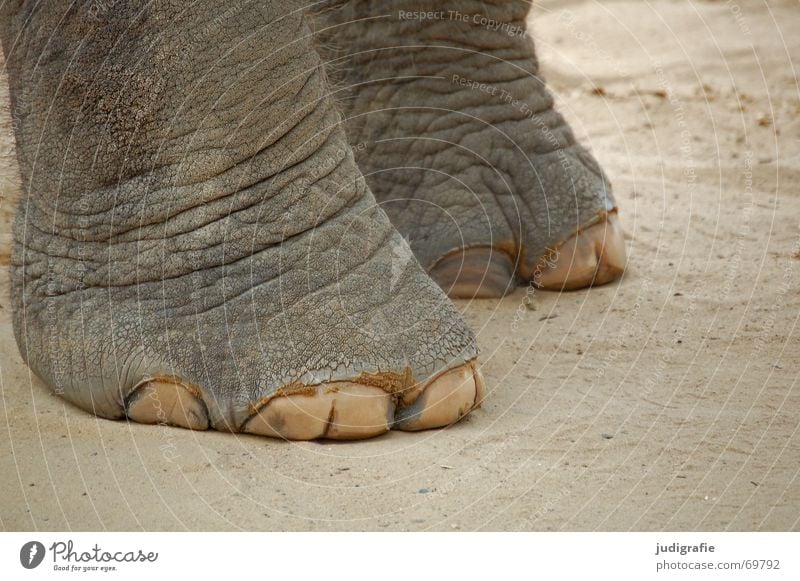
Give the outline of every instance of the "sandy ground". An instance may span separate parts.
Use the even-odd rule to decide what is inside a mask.
[[[528,309],[524,289],[502,300],[458,304],[478,334],[491,393],[484,408],[451,429],[420,434],[393,433],[365,443],[288,443],[256,438],[98,420],[61,402],[27,371],[15,347],[9,319],[7,276],[3,273],[0,306],[0,381],[2,385],[0,456],[0,526],[14,530],[108,529],[403,530],[800,530],[800,328],[800,100],[796,64],[800,58],[800,12],[796,1],[552,1],[539,2],[533,18],[545,73],[578,134],[594,149],[614,181],[629,244],[630,268],[621,284],[568,294],[535,293]],[[8,222],[16,195],[10,153],[6,96],[2,98],[0,263],[7,266]]]

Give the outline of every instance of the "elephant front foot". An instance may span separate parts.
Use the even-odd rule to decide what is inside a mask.
[[[480,404],[486,391],[477,366],[475,339],[453,305],[424,271],[369,193],[320,222],[298,226],[300,234],[275,240],[268,228],[254,238],[223,217],[220,225],[231,234],[226,247],[229,260],[214,266],[191,264],[181,253],[204,243],[194,232],[168,239],[138,237],[134,245],[122,243],[112,249],[112,286],[101,268],[84,276],[85,286],[51,296],[36,294],[40,279],[29,279],[16,310],[18,339],[27,362],[57,393],[81,408],[102,417],[200,430],[213,429],[294,440],[371,438],[392,429],[412,431],[443,427],[457,422]],[[129,257],[150,253],[150,246],[168,245],[175,260],[168,264],[139,265],[139,271],[129,278],[122,266],[133,262]],[[27,247],[23,252],[28,273],[37,273],[47,264],[57,272],[72,270],[68,259],[43,255]],[[14,280],[19,289],[22,271],[17,268]],[[174,269],[168,277],[161,272],[166,265]],[[198,256],[212,261],[207,250]]]
[[[361,439],[379,435],[391,429],[414,431],[444,427],[455,423],[479,406],[486,392],[480,372],[474,360],[454,369],[441,373],[423,385],[415,384],[394,392],[373,386],[351,382],[334,382],[310,388],[295,388],[268,398],[257,406],[242,428],[243,432],[294,440],[310,440],[320,438],[347,440]]]
[[[423,385],[412,385],[395,392],[383,388],[350,381],[338,381],[312,386],[291,385],[283,387],[251,407],[252,413],[239,428],[240,432],[290,440],[312,440],[316,439],[357,440],[381,435],[391,429],[415,431],[444,427],[455,423],[481,404],[486,392],[476,360],[440,374]],[[195,430],[205,430],[213,426],[200,388],[173,377],[162,376],[148,379],[135,388],[125,401],[125,414],[128,419],[139,423],[169,425]]]

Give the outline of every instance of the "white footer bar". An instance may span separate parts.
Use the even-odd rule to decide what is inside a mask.
[[[378,580],[477,579],[484,581],[523,579],[556,579],[580,575],[587,579],[643,580],[676,578],[800,580],[800,533],[333,533],[42,533],[1,533],[0,579],[83,578],[125,580],[154,576],[163,580],[168,575],[181,580],[241,578],[275,579]]]

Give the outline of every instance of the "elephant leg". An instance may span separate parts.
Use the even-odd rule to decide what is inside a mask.
[[[101,417],[299,439],[372,437],[393,427],[410,431],[453,424],[480,402],[483,393],[474,338],[453,305],[422,269],[369,190],[355,162],[299,3],[270,1],[227,4],[208,0],[189,2],[119,1],[106,11],[102,4],[19,1],[0,5],[0,29],[9,72],[12,107],[24,192],[15,220],[15,244],[11,265],[14,332],[22,355],[33,371],[66,400]]]
[[[348,123],[348,137],[355,146],[357,161],[373,192],[424,266],[451,297],[500,297],[520,282],[531,282],[545,289],[573,289],[615,280],[622,272],[625,261],[624,242],[610,183],[590,152],[577,143],[569,126],[553,106],[553,99],[539,73],[534,46],[525,29],[529,2],[518,0],[491,2],[466,1],[446,6],[429,0],[371,1],[338,3],[316,16],[318,34],[329,73],[337,79],[337,93]]]

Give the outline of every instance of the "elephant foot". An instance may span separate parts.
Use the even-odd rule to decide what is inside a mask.
[[[484,383],[474,360],[464,365],[440,374],[422,386],[411,385],[394,392],[371,386],[348,382],[332,383],[308,389],[292,390],[267,399],[246,422],[242,431],[266,436],[296,440],[309,440],[319,438],[346,440],[361,439],[379,435],[391,429],[414,431],[444,427],[455,423],[481,404],[485,393]]]
[[[379,387],[347,381],[339,381],[313,386],[289,385],[281,388],[252,407],[253,411],[240,428],[240,432],[290,440],[312,440],[316,439],[357,440],[381,435],[391,429],[415,431],[444,427],[455,423],[480,405],[487,391],[475,359],[468,363],[440,374],[422,386],[410,385],[393,392]],[[169,425],[195,430],[205,430],[211,427],[211,419],[200,389],[177,378],[161,377],[146,380],[129,395],[124,405],[127,419],[140,423]]]
[[[351,143],[360,143],[356,159],[376,197],[429,273],[452,298],[501,297],[519,285],[533,283],[541,288],[562,291],[611,282],[619,277],[625,268],[625,246],[611,185],[592,154],[578,143],[566,121],[554,108],[554,101],[540,75],[533,44],[526,31],[527,3],[484,3],[467,1],[460,11],[484,15],[503,26],[495,31],[458,18],[420,19],[381,17],[364,29],[361,3],[324,14],[320,30],[336,30],[339,51],[326,57],[333,63],[332,72],[350,92],[342,99]],[[418,6],[419,2],[408,1],[402,7]]]
[[[24,59],[45,53],[46,39],[58,35],[58,53],[47,59],[50,67],[25,95],[31,110],[18,142],[24,158],[37,158],[36,167],[25,167],[26,196],[16,217],[12,285],[15,335],[24,360],[52,390],[77,407],[104,418],[296,439],[362,439],[390,430],[421,430],[455,423],[481,402],[484,390],[476,365],[477,342],[456,308],[424,270],[371,193],[355,161],[304,16],[272,1],[249,3],[214,27],[200,24],[215,6],[203,1],[189,19],[168,18],[162,6],[146,12],[132,29],[124,18],[119,29],[52,4],[33,15],[20,11],[18,24],[39,32],[24,36],[27,47],[15,52],[9,67],[20,80],[34,67]],[[186,44],[185,39],[200,29],[209,40]],[[69,90],[55,86],[66,77]]]
[[[478,247],[458,250],[443,257],[429,268],[430,277],[452,298],[459,299],[486,298],[499,298],[516,288],[516,267],[513,255],[503,250],[489,247]]]
[[[542,289],[556,291],[573,290],[610,283],[620,277],[625,270],[626,254],[623,233],[616,213],[611,213],[596,223],[578,232],[566,241],[549,250],[535,261],[535,268],[518,268],[518,252],[510,241],[495,248],[486,247],[468,248],[453,252],[441,258],[429,270],[430,275],[453,299],[501,298],[515,289],[519,281],[530,282]]]
[[[624,237],[617,213],[611,213],[599,222],[577,233],[552,251],[548,251],[537,263],[537,270],[522,273],[522,279],[531,281],[542,289],[557,291],[582,289],[589,286],[607,284],[619,278],[624,272],[626,257]]]
[[[367,191],[348,209],[342,209],[304,233],[255,250],[235,241],[234,224],[221,224],[234,238],[230,243],[231,260],[220,267],[181,266],[177,259],[169,277],[141,266],[138,280],[124,285],[121,255],[110,286],[98,276],[85,276],[86,287],[49,297],[31,294],[17,307],[19,342],[27,362],[55,391],[77,406],[102,417],[200,430],[213,429],[295,440],[329,439],[354,440],[377,436],[391,429],[413,431],[443,427],[457,422],[480,404],[486,391],[477,366],[475,339],[441,289],[427,276]],[[72,268],[55,257],[43,257],[26,248],[27,271],[33,274],[44,259],[56,272]],[[197,247],[202,241],[190,234],[194,242],[156,239],[157,244]],[[25,286],[36,289],[37,279]],[[50,309],[43,318],[45,300]]]

